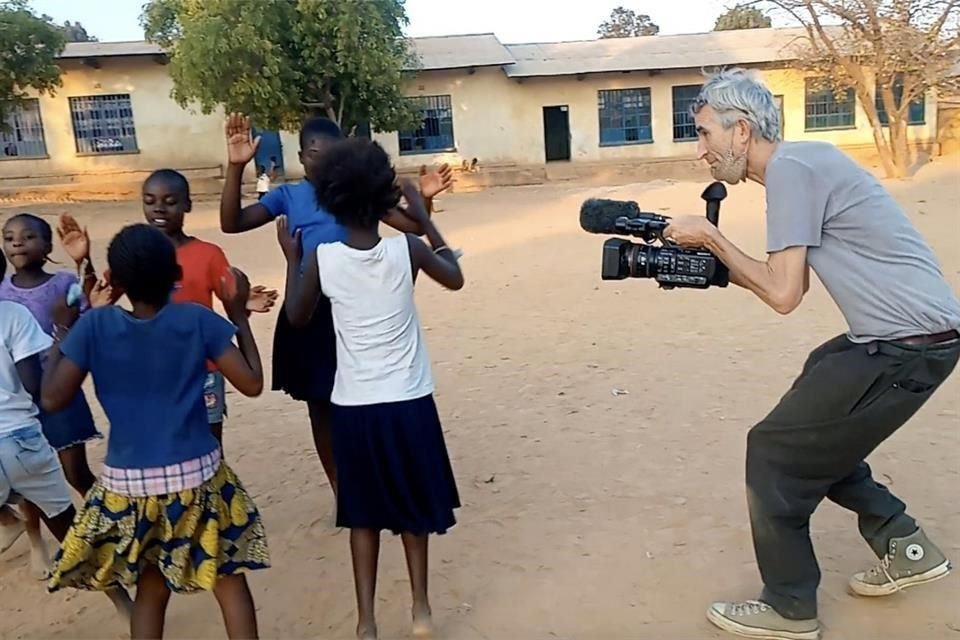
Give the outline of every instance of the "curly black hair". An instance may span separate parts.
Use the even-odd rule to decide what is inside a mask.
[[[187,178],[181,173],[172,169],[160,169],[152,172],[143,183],[144,188],[147,185],[156,181],[161,181],[173,187],[187,199],[190,200],[190,187]]]
[[[168,302],[175,283],[182,277],[182,271],[177,262],[175,247],[164,233],[151,225],[141,223],[126,226],[113,238],[108,247],[107,254],[111,283],[123,290],[131,301],[161,306]]]
[[[334,216],[342,226],[365,229],[375,227],[382,217],[398,204],[401,194],[389,156],[378,143],[362,137],[353,137],[334,143],[318,162],[313,175],[308,176],[316,189],[318,203]]]

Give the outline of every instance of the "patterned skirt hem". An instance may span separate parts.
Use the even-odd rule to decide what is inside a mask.
[[[125,496],[109,491],[98,482],[88,493],[85,504],[78,513],[57,555],[48,588],[51,593],[65,587],[89,590],[106,590],[116,586],[130,587],[136,584],[142,572],[149,566],[159,569],[171,591],[181,593],[213,590],[218,578],[271,567],[265,531],[256,506],[228,465],[222,462],[213,478],[197,488],[169,494],[139,498]]]

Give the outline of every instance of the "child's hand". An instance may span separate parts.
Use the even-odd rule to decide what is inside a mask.
[[[266,289],[263,285],[258,285],[251,288],[250,292],[246,305],[247,311],[255,313],[266,313],[273,307],[278,297],[278,291],[271,289]]]
[[[94,286],[91,290],[89,296],[89,303],[91,308],[95,308],[112,305],[115,301],[113,289],[108,281],[101,279]]]
[[[301,230],[297,229],[292,235],[290,232],[288,220],[286,216],[278,216],[276,224],[278,241],[285,257],[288,263],[294,262],[299,264],[302,256],[301,235]]]
[[[240,319],[246,319],[249,315],[247,307],[251,292],[248,278],[244,273],[235,267],[230,267],[230,276],[224,275],[221,279],[222,288],[224,292],[223,303],[226,312],[229,318],[236,323]]]
[[[75,263],[79,265],[85,260],[89,258],[90,244],[88,232],[86,228],[81,228],[79,224],[74,217],[69,214],[64,213],[59,217],[57,228],[57,232],[64,250]]]
[[[426,168],[422,167],[420,172],[419,181],[420,192],[424,198],[429,199],[448,189],[452,186],[453,178],[453,173],[451,167],[444,162],[436,171],[426,172]]]
[[[402,179],[399,184],[402,193],[407,203],[407,207],[400,209],[405,216],[418,223],[422,226],[430,220],[423,198],[414,183],[407,179]]]
[[[231,113],[227,119],[225,130],[229,164],[244,166],[254,157],[261,140],[260,136],[253,138],[250,119],[241,113]]]
[[[68,305],[66,299],[64,298],[55,302],[51,310],[51,314],[54,326],[54,330],[55,334],[63,333],[73,325],[79,317],[80,311],[78,305]]]

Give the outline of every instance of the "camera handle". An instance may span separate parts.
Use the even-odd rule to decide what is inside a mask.
[[[719,181],[715,181],[708,186],[701,195],[701,198],[706,201],[706,216],[709,222],[718,227],[720,206],[721,201],[726,198],[727,194],[725,186]]]

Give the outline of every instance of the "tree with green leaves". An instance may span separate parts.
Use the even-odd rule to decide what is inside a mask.
[[[16,112],[24,99],[28,97],[28,88],[40,93],[53,94],[61,85],[61,69],[56,62],[65,45],[65,39],[62,33],[34,14],[28,7],[25,0],[0,0],[0,71],[0,129],[6,129],[11,115]]]
[[[870,124],[881,162],[888,177],[904,177],[909,173],[911,162],[908,139],[911,104],[918,104],[930,91],[952,93],[960,90],[960,80],[955,73],[960,55],[960,0],[772,0],[768,2],[805,27],[807,39],[796,47],[800,65],[822,90],[831,90],[838,96],[853,91]],[[878,99],[886,118],[881,118]]]
[[[658,35],[660,28],[652,20],[650,16],[645,14],[639,14],[622,6],[618,6],[612,10],[610,17],[598,27],[598,35],[600,39],[613,38],[620,38]]]
[[[53,17],[43,13],[40,18],[45,21],[55,28],[62,32],[67,42],[98,42],[97,38],[90,35],[79,21],[75,22],[65,21],[62,25],[55,22]]]
[[[183,108],[195,103],[206,114],[218,107],[251,115],[258,128],[298,130],[305,116],[319,114],[332,118],[346,131],[367,123],[376,131],[397,130],[414,124],[413,113],[401,93],[406,71],[413,70],[417,63],[401,30],[408,22],[402,0],[172,0],[149,0],[141,17],[147,39],[161,45],[170,57],[170,73],[174,83],[173,97]]]
[[[771,18],[764,13],[761,9],[751,4],[738,4],[720,15],[715,22],[714,31],[735,30],[762,28],[770,28],[772,24]]]

